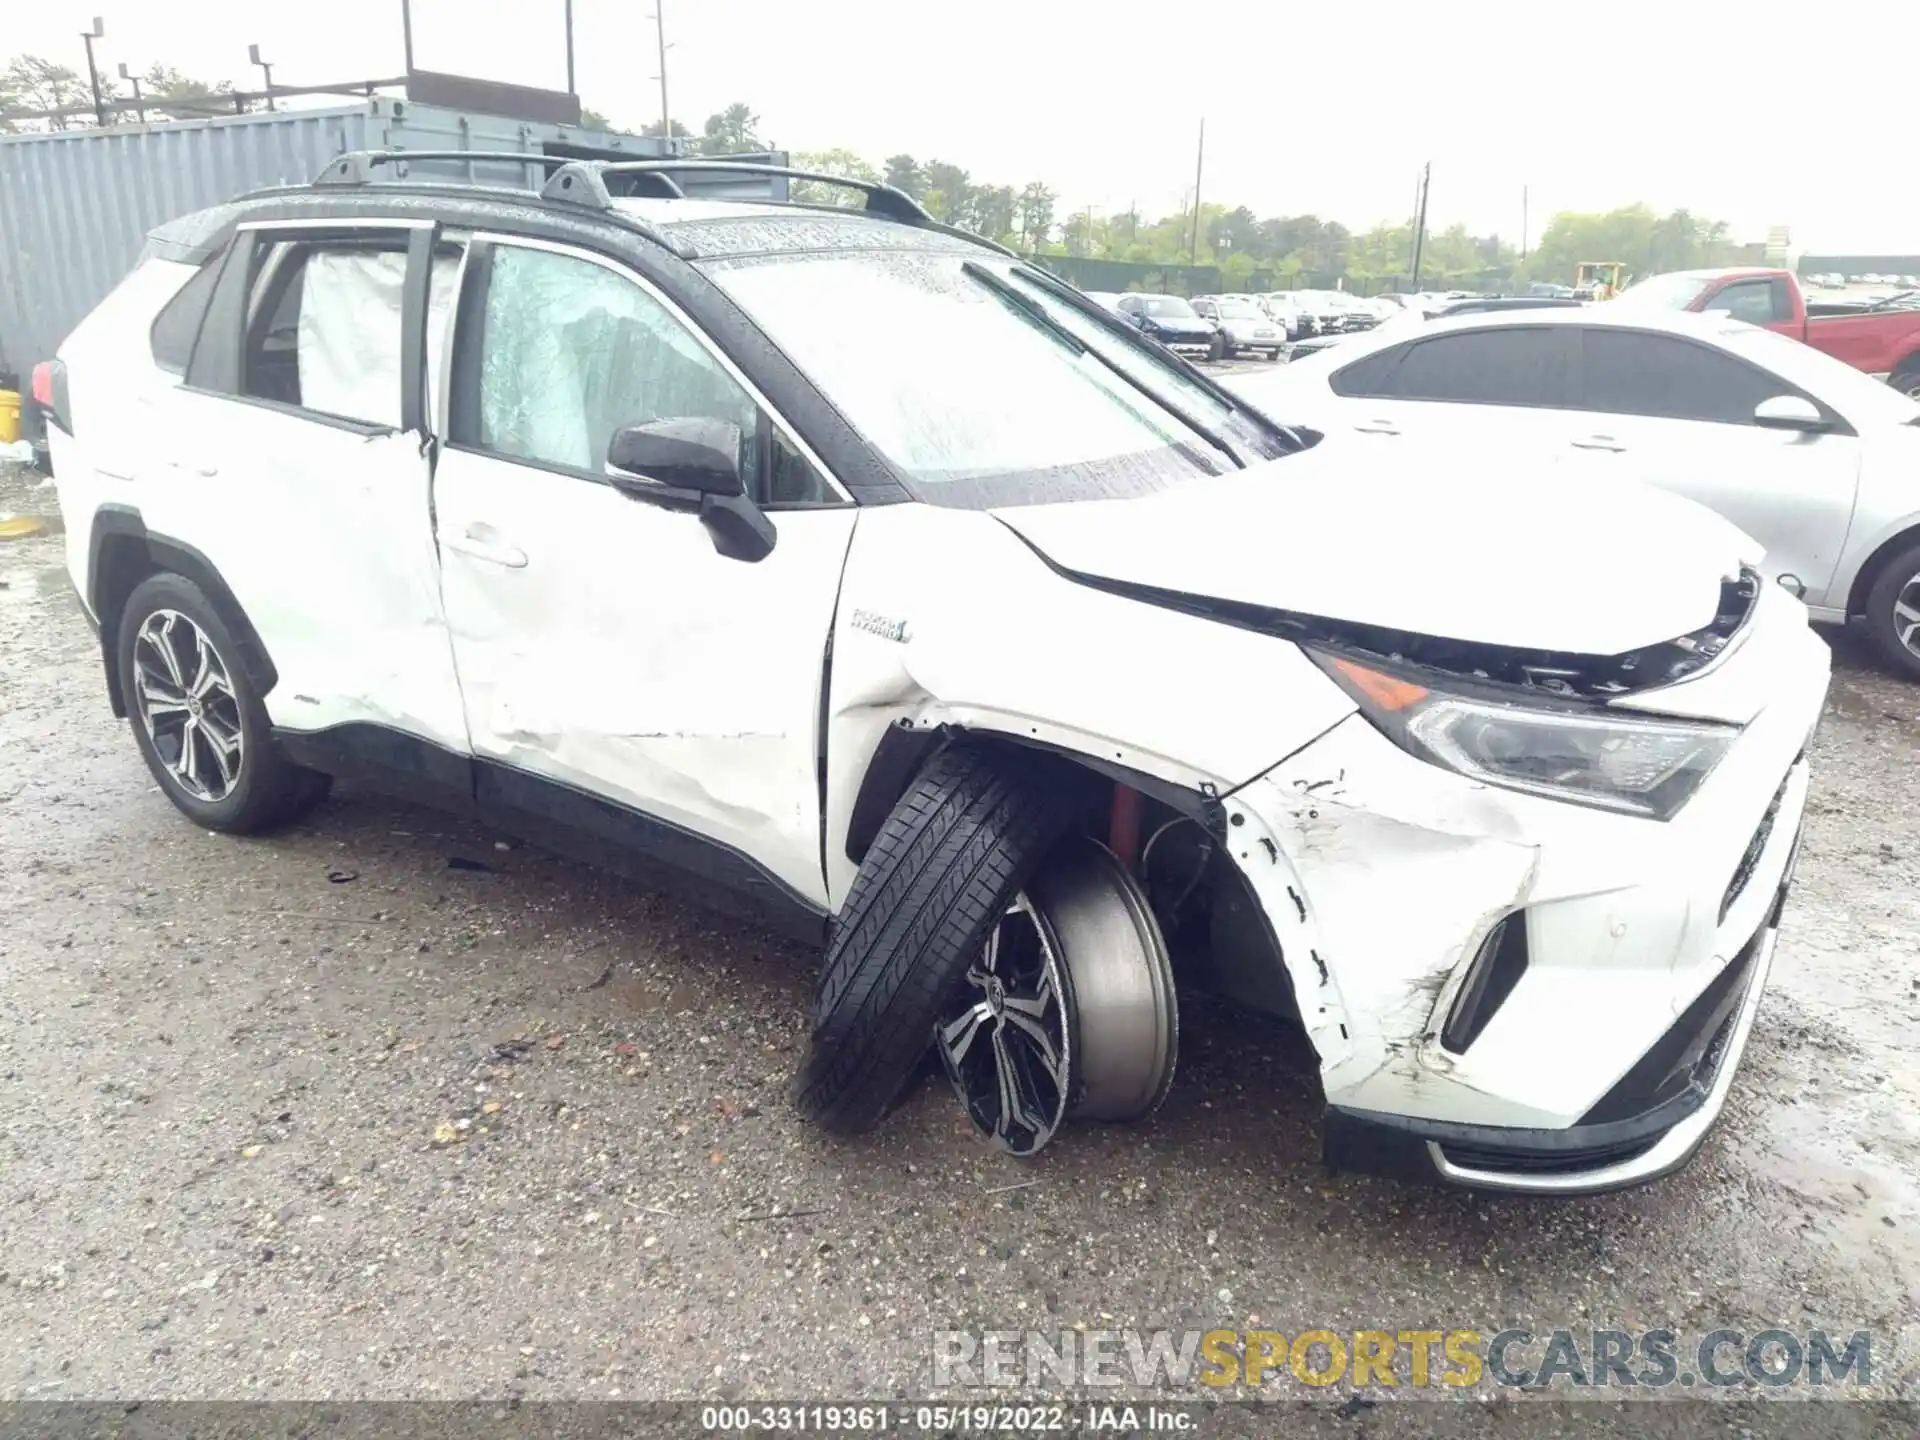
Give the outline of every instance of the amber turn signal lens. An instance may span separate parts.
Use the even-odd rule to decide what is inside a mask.
[[[1331,663],[1346,677],[1353,687],[1383,711],[1396,712],[1409,708],[1425,700],[1431,692],[1425,687],[1364,666],[1345,658],[1332,658]]]

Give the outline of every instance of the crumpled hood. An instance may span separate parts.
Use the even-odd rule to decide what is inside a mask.
[[[1714,620],[1723,581],[1760,562],[1762,547],[1731,524],[1692,501],[1633,482],[1581,480],[1551,465],[1504,471],[1453,446],[1434,453],[1400,445],[1386,462],[1356,446],[1331,439],[1310,451],[1140,498],[1006,508],[993,512],[1057,567],[1105,579],[1455,640],[1594,655],[1615,655],[1689,634]]]

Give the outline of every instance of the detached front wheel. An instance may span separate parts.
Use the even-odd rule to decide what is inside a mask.
[[[833,931],[816,994],[814,1026],[808,1053],[793,1088],[794,1103],[802,1113],[832,1133],[854,1134],[874,1124],[918,1071],[940,1019],[1035,868],[1080,813],[1089,797],[1070,774],[1014,748],[956,746],[935,757],[896,805],[862,863]]]

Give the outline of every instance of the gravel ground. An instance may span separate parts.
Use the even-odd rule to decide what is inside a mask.
[[[106,705],[95,644],[68,591],[58,533],[0,544],[0,1398],[925,1396],[934,1328],[1530,1326],[1873,1328],[1877,1390],[1920,1394],[1920,1081],[1909,1055],[1920,1001],[1920,689],[1888,678],[1842,635],[1830,708],[1815,744],[1814,801],[1772,985],[1726,1121],[1683,1176],[1625,1195],[1558,1203],[1492,1200],[1321,1170],[1313,1067],[1294,1031],[1196,1003],[1183,1012],[1182,1065],[1171,1099],[1150,1124],[1075,1130],[1036,1163],[1018,1164],[977,1144],[945,1091],[927,1085],[868,1142],[830,1144],[791,1113],[783,1089],[803,1045],[815,956],[755,930],[440,817],[345,789],[291,833],[246,841],[196,831],[162,798]],[[52,508],[51,492],[0,466],[0,512]]]

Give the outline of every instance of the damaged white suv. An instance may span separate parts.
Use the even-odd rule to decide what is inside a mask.
[[[608,865],[668,863],[826,946],[813,1039],[796,1102],[836,1132],[873,1124],[933,1049],[980,1130],[1015,1154],[1043,1147],[1069,1117],[1137,1118],[1164,1096],[1176,1064],[1178,994],[1204,988],[1299,1022],[1320,1058],[1329,1161],[1499,1189],[1573,1194],[1641,1182],[1685,1163],[1722,1107],[1759,1003],[1796,846],[1828,659],[1793,597],[1756,579],[1756,547],[1705,509],[1656,491],[1500,475],[1486,454],[1386,458],[1270,424],[1066,286],[872,186],[861,211],[682,198],[667,164],[558,163],[539,194],[384,177],[396,157],[348,155],[311,186],[263,193],[176,223],[60,351],[51,437],[75,584],[101,632],[109,693],[168,797],[203,826],[253,831],[301,814],[338,774],[373,778]]]

